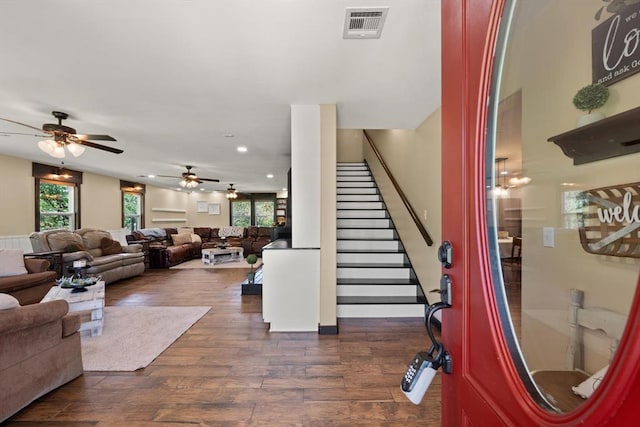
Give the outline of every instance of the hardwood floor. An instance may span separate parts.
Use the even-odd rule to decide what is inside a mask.
[[[107,287],[106,305],[151,306],[211,305],[212,309],[145,369],[132,372],[90,372],[41,398],[12,417],[6,424],[16,426],[186,426],[440,426],[440,373],[435,379],[421,405],[413,405],[401,391],[399,385],[406,366],[416,351],[426,349],[428,339],[421,319],[347,319],[339,321],[339,335],[319,335],[315,333],[270,333],[261,316],[261,296],[240,294],[245,269],[150,270],[140,277],[112,284]]]

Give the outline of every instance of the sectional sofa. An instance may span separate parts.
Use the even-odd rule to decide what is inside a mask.
[[[252,253],[261,256],[263,247],[272,241],[273,227],[237,227],[227,226],[225,227],[205,227],[157,228],[137,230],[125,238],[131,243],[142,243],[148,245],[150,265],[153,268],[168,268],[189,260],[201,257],[202,249],[215,248],[224,241],[228,246],[242,247],[245,257]]]

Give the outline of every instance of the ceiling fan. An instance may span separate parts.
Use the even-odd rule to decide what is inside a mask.
[[[186,188],[195,188],[201,183],[206,181],[211,182],[219,182],[219,179],[203,178],[199,177],[193,172],[190,170],[194,167],[186,164],[186,172],[184,172],[179,176],[158,175],[159,177],[170,178],[178,178],[182,180],[179,183],[181,187]]]
[[[53,110],[52,115],[58,120],[58,124],[46,123],[40,128],[12,120],[0,117],[0,120],[11,123],[27,127],[42,132],[51,139],[43,140],[38,143],[39,148],[54,157],[61,158],[65,156],[64,151],[65,148],[76,157],[80,155],[84,152],[84,147],[88,147],[102,150],[117,154],[123,153],[123,150],[92,142],[89,140],[116,141],[116,139],[108,135],[88,134],[77,134],[75,129],[62,124],[62,121],[70,116],[66,113]],[[30,135],[28,134],[13,132],[0,132],[3,134],[17,134]]]

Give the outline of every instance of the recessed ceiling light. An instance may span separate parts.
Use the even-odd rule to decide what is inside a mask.
[[[248,151],[247,147],[243,146],[238,146],[237,149],[238,152],[243,153],[247,152]]]
[[[156,176],[151,174],[146,176],[149,178],[155,178]]]
[[[267,174],[266,177],[270,179],[274,178],[274,175],[272,174]]]
[[[287,188],[282,188],[282,191],[287,191]]]
[[[233,138],[234,136],[234,134],[229,132],[227,133],[225,133],[224,136],[226,138]]]
[[[205,191],[205,188],[202,188],[201,186],[200,191]]]

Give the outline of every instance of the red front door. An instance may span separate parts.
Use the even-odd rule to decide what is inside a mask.
[[[561,133],[569,115],[576,114],[569,97],[580,87],[591,82],[590,62],[572,70],[562,69],[563,53],[530,66],[525,62],[567,43],[565,36],[547,37],[573,25],[593,28],[607,17],[594,20],[594,14],[602,1],[578,1],[569,16],[565,1],[520,1],[520,5],[546,3],[558,9],[546,17],[547,9],[518,22],[511,31],[527,29],[533,33],[515,40],[519,44],[507,51],[520,58],[523,82],[506,70],[501,79],[505,94],[492,93],[492,80],[499,65],[493,62],[503,11],[510,3],[503,0],[446,0],[442,2],[442,149],[443,239],[451,241],[454,249],[453,266],[445,271],[453,281],[453,306],[442,311],[442,341],[452,357],[452,374],[442,374],[442,426],[574,426],[638,426],[640,394],[640,300],[634,291],[638,285],[639,258],[588,254],[581,249],[577,231],[570,223],[573,213],[566,202],[561,208],[548,208],[588,189],[640,181],[640,153],[576,166],[546,138]],[[569,306],[569,289],[586,287],[585,305],[608,305],[612,294],[626,293],[625,300],[610,303],[625,306],[626,329],[602,383],[591,397],[574,410],[558,411],[528,376],[531,365],[542,370],[556,366],[566,349],[551,343],[547,349],[539,342],[547,340],[562,342],[566,337],[566,313],[556,307]],[[521,122],[516,129],[521,135],[521,173],[530,173],[528,186],[521,186],[525,176],[508,176],[512,155],[497,161],[501,147],[486,139],[492,127],[489,105],[497,99],[519,99]],[[495,234],[502,230],[501,236],[522,237],[523,251],[517,279],[507,285],[509,272],[500,277]],[[521,192],[518,208],[504,208],[504,212],[520,214],[519,219],[501,217],[486,194],[509,178],[517,178],[510,191]],[[614,114],[638,105],[629,92],[640,85],[640,73],[609,88],[619,97],[610,108]],[[518,294],[522,319],[512,319],[499,289],[503,282]],[[575,52],[591,48],[590,31],[580,31],[575,40],[587,39],[585,43],[573,41],[573,48],[564,51],[574,64],[592,55]],[[577,270],[569,279],[558,279],[561,266]],[[544,19],[557,25],[544,29],[535,27],[536,19]],[[586,364],[598,363],[588,347],[583,358]],[[571,79],[566,75],[573,73],[575,86],[565,89]],[[515,333],[510,321],[522,328]],[[553,306],[545,309],[545,296]],[[544,83],[532,83],[539,75]]]

